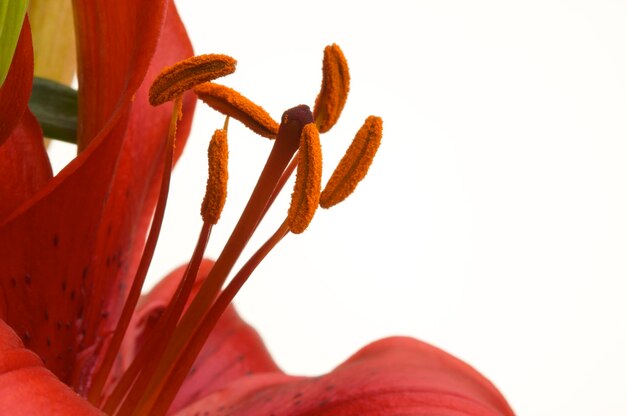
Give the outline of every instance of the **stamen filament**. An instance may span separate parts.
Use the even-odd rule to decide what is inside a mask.
[[[246,263],[220,295],[208,312],[203,318],[184,350],[177,360],[167,378],[167,383],[160,383],[160,390],[155,394],[143,406],[137,409],[137,414],[149,414],[153,416],[164,415],[174,399],[209,335],[228,306],[256,268],[267,255],[285,236],[290,231],[286,221],[277,230]]]
[[[164,151],[164,165],[159,194],[154,216],[138,268],[114,332],[108,346],[102,362],[94,377],[87,396],[88,400],[95,405],[99,404],[104,386],[108,377],[131,319],[134,310],[140,295],[157,243],[167,203],[173,160],[173,153],[175,144],[177,124],[182,113],[182,97],[175,99],[169,130],[167,142]]]

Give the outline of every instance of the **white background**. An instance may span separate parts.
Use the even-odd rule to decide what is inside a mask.
[[[227,53],[239,60],[237,72],[223,81],[262,105],[277,119],[285,109],[301,103],[313,104],[320,86],[322,47],[336,41],[349,59],[352,77],[351,94],[338,125],[322,138],[326,180],[365,117],[371,113],[384,117],[384,142],[368,176],[349,200],[330,211],[320,211],[304,235],[289,236],[262,264],[236,300],[239,310],[260,332],[280,365],[290,373],[309,374],[325,373],[368,342],[390,335],[405,334],[430,342],[471,363],[495,383],[520,415],[623,415],[626,411],[626,5],[623,1],[423,1],[207,2],[187,0],[177,2],[198,53]],[[190,257],[200,226],[199,208],[206,180],[206,146],[212,132],[224,119],[200,105],[191,139],[175,175],[164,228],[151,274],[152,282]],[[218,254],[243,207],[272,143],[230,122],[231,179],[226,209],[210,243],[209,256]],[[257,248],[285,217],[291,184],[250,246]]]

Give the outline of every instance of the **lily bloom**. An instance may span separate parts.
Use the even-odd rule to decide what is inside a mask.
[[[382,121],[377,117],[368,118],[322,191],[320,133],[326,133],[339,118],[350,84],[344,56],[334,44],[325,50],[322,88],[312,111],[304,105],[285,111],[279,125],[261,108],[237,92],[211,81],[234,71],[235,61],[224,55],[196,56],[171,0],[77,0],[73,2],[77,39],[79,92],[78,156],[53,178],[37,120],[27,108],[32,81],[33,57],[28,20],[24,25],[7,79],[0,90],[0,411],[11,415],[51,414],[302,415],[398,415],[402,414],[473,415],[509,415],[514,414],[498,390],[475,369],[437,348],[410,338],[389,338],[368,345],[324,377],[298,377],[285,374],[277,367],[256,332],[239,318],[229,303],[257,265],[287,233],[302,233],[308,226],[318,206],[330,207],[347,197],[366,174],[382,135]],[[173,272],[140,300],[139,296],[163,219],[172,164],[184,146],[197,97],[227,116],[225,127],[215,132],[209,148],[209,179],[202,209],[204,224],[189,264]],[[227,119],[236,119],[257,133],[274,140],[272,150],[252,196],[221,255],[215,262],[202,258],[213,224],[217,224],[227,191]],[[297,176],[291,204],[284,222],[224,287],[236,260],[293,170]]]

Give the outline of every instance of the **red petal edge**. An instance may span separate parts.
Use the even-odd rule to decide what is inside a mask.
[[[10,68],[4,83],[0,89],[0,146],[8,138],[21,118],[27,106],[32,86],[34,65],[31,33],[28,18],[26,17],[23,25]]]
[[[39,357],[31,351],[23,347],[21,340],[4,321],[0,319],[0,407],[2,414],[15,416],[46,415],[103,415],[100,411],[81,398],[44,367]]]
[[[224,389],[206,397],[174,414],[178,416],[200,414],[249,416],[330,416],[363,415],[389,416],[394,415],[437,415],[441,416],[480,415],[484,416],[513,415],[513,411],[495,387],[473,368],[439,349],[414,339],[397,337],[378,341],[364,348],[327,375],[313,378],[294,378],[273,374],[257,375],[243,378],[232,383]]]
[[[40,126],[30,111],[26,110],[17,126],[7,140],[0,147],[0,163],[2,167],[0,174],[0,222],[22,203],[30,198],[52,178],[52,171],[45,147]]]

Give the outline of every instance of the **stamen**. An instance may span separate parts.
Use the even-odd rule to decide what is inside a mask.
[[[231,74],[235,71],[236,64],[236,60],[229,56],[220,54],[208,54],[189,58],[179,62],[163,70],[155,80],[152,85],[149,92],[149,100],[151,105],[155,106],[172,100],[186,91],[191,89],[197,85]]]
[[[346,59],[338,45],[333,44],[326,47],[324,51],[323,66],[323,75],[321,89],[315,103],[313,114],[320,133],[324,133],[330,130],[337,121],[344,107],[350,87],[350,78],[349,71]]]
[[[202,203],[201,214],[204,221],[215,225],[219,219],[226,200],[228,175],[228,155],[227,130],[216,130],[211,140],[208,150],[209,172],[205,196]]]
[[[357,133],[353,141],[333,173],[327,184],[321,194],[320,201],[320,206],[324,208],[328,208],[337,204],[345,199],[353,192],[360,181],[365,177],[380,144],[382,136],[382,118],[374,116],[369,116]]]
[[[256,133],[260,135],[271,139],[275,138],[278,132],[278,125],[264,109],[251,101],[233,89],[217,84],[211,83],[205,83],[194,88],[194,91],[203,102],[225,115],[235,118]]]
[[[305,126],[302,131],[299,153],[299,160],[297,169],[296,180],[287,219],[287,224],[290,231],[297,234],[301,233],[307,228],[313,217],[319,203],[321,185],[322,163],[322,156],[318,130],[314,123],[310,123]]]

